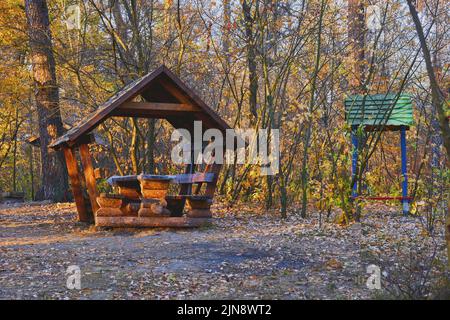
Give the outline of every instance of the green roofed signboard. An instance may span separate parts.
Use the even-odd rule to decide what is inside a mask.
[[[409,126],[413,124],[413,115],[412,102],[410,96],[404,94],[400,95],[394,94],[377,94],[375,95],[353,95],[348,97],[345,101],[346,120],[350,125],[355,126],[363,125],[364,126]]]

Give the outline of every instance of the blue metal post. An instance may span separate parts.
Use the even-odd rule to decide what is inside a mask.
[[[403,178],[402,185],[402,194],[403,200],[402,198],[403,214],[408,216],[409,212],[409,200],[405,198],[409,197],[408,196],[408,186],[407,167],[407,163],[406,142],[406,127],[402,126],[400,131],[401,135],[401,156],[402,174]]]
[[[357,173],[358,150],[358,138],[356,134],[355,135],[355,130],[352,129],[351,134],[351,138],[353,147],[352,154],[352,180],[353,180]],[[357,195],[357,183],[356,180],[352,188],[352,197],[356,197]]]

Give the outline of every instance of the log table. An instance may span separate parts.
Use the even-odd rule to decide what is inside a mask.
[[[170,182],[174,179],[174,176],[164,175],[154,175],[142,174],[137,177],[140,184],[141,192],[142,195],[141,204],[138,214],[139,217],[158,216],[162,216],[166,217],[170,216],[171,212],[167,208],[167,203],[165,199],[167,194]]]
[[[119,193],[123,198],[122,212],[126,216],[137,216],[140,207],[141,199],[142,195],[140,189],[140,184],[138,180],[136,175],[128,175],[126,176],[112,176],[107,180],[109,184],[119,189]]]
[[[189,175],[184,174],[175,176],[171,175],[160,175],[140,174],[142,175],[114,176],[107,180],[110,184],[119,188],[119,195],[106,194],[102,194],[97,201],[101,207],[96,215],[96,225],[102,227],[198,227],[206,224],[210,222],[211,214],[209,208],[212,202],[212,197],[196,195],[187,195],[169,196],[167,195],[170,183],[182,184],[209,181],[209,176],[205,178],[201,175],[197,174]],[[186,199],[191,210],[185,215],[183,215],[184,200]]]
[[[141,192],[140,184],[138,180],[136,175],[128,175],[126,176],[112,176],[107,180],[110,185],[114,186],[119,188],[119,193],[125,197],[134,200],[138,200],[142,197]]]

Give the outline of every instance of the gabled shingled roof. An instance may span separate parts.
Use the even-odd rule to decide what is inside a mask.
[[[199,112],[193,113],[193,119],[198,120],[206,120],[210,127],[214,127],[223,131],[231,127],[214,111],[191,89],[178,77],[163,65],[152,72],[142,77],[135,80],[128,84],[112,96],[105,102],[93,113],[53,142],[49,147],[57,148],[65,144],[70,145],[76,144],[77,140],[89,133],[109,117],[114,116],[113,112],[116,108],[140,95],[148,102],[158,102],[183,103],[178,99],[181,97],[186,100],[190,104],[199,108]],[[161,87],[158,87],[159,82],[168,82],[175,87],[180,96],[178,98],[167,92],[162,92]],[[161,116],[177,127],[182,127],[182,123],[189,120],[183,117],[179,119],[174,115],[170,116]]]
[[[359,126],[359,125],[375,127],[383,127],[381,126],[392,127],[409,126],[414,123],[413,116],[412,100],[410,96],[405,94],[398,95],[396,94],[375,94],[373,95],[353,95],[348,97],[345,101],[346,119],[349,124],[353,126]]]

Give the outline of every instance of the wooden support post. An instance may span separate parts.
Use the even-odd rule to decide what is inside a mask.
[[[91,158],[88,145],[87,144],[83,144],[79,146],[81,159],[83,167],[84,174],[92,209],[94,213],[99,209],[96,199],[98,195],[95,176]]]
[[[180,188],[179,195],[190,195],[192,192],[192,185],[188,184],[182,184]],[[185,168],[185,169],[184,173],[188,174],[192,174],[194,171],[194,165],[191,164],[187,164]]]
[[[407,163],[406,142],[406,127],[402,126],[400,131],[401,137],[401,166],[403,179],[402,182],[402,193],[403,201],[402,199],[403,212],[404,216],[409,214],[409,200],[407,199],[408,195],[408,186],[407,167]]]
[[[212,197],[214,197],[214,195],[218,179],[218,177],[222,166],[223,165],[214,163],[210,172],[214,173],[214,180],[210,183],[207,184],[205,192],[205,195]]]
[[[352,128],[351,135],[352,144],[353,148],[352,153],[352,180],[353,180],[357,173],[358,152],[358,137],[356,133],[355,132],[356,130]],[[354,184],[352,187],[352,197],[356,197],[357,195],[357,182],[356,180]]]
[[[66,147],[63,147],[63,151],[65,156],[66,164],[70,181],[72,191],[76,205],[78,214],[78,220],[82,222],[92,222],[92,213],[88,209],[85,202],[83,195],[82,188],[79,175],[78,166],[75,154],[74,149]]]
[[[187,125],[186,128],[190,133],[191,135],[191,154],[190,163],[185,166],[185,170],[184,173],[189,174],[191,174],[195,172],[196,167],[195,163],[193,145],[194,147],[194,132],[193,121]],[[191,195],[192,193],[192,184],[182,184],[179,191],[179,195]],[[186,199],[182,197],[182,199],[178,205],[179,205],[179,211],[183,212],[186,203]],[[178,99],[184,103],[187,102],[187,98],[180,96]],[[178,128],[178,126],[175,127]]]
[[[195,171],[197,166],[195,162],[195,158],[196,154],[194,148],[194,136],[193,127],[189,130],[191,134],[191,146],[190,163],[186,165],[185,169],[185,173],[188,174],[193,174]],[[184,184],[186,185],[181,185],[179,195],[191,195],[193,191],[192,188],[192,184]]]

